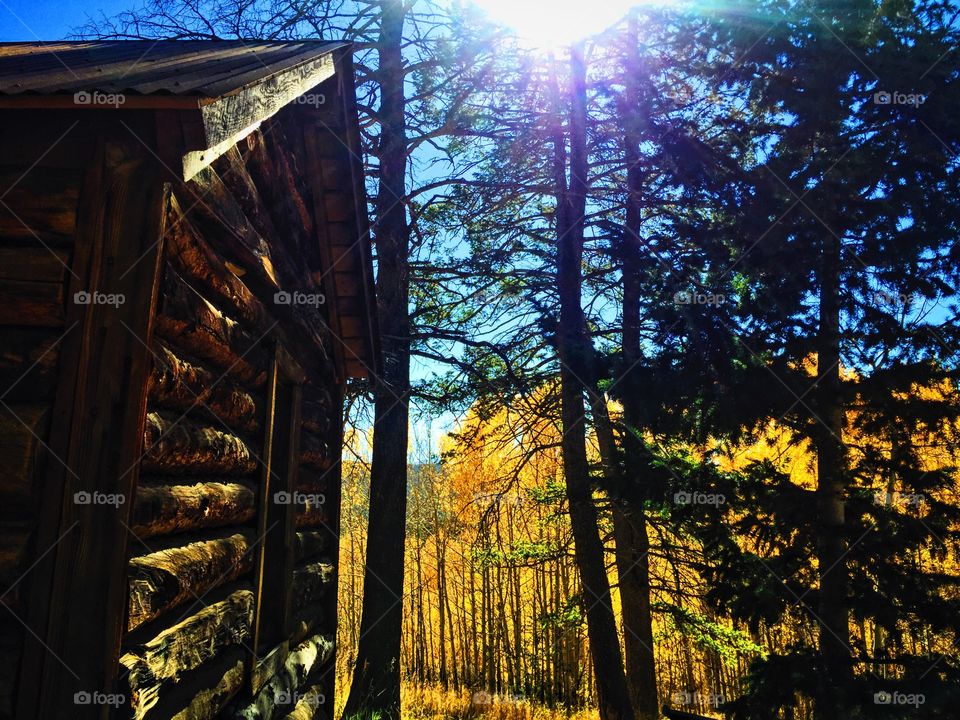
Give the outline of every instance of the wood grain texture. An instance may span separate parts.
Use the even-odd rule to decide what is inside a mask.
[[[131,630],[171,609],[183,603],[202,603],[202,596],[215,587],[234,580],[251,570],[254,561],[250,551],[254,541],[253,533],[247,529],[196,541],[182,546],[169,548],[131,559],[128,567],[129,601],[127,631]]]
[[[269,720],[278,711],[291,710],[297,705],[299,700],[306,697],[306,681],[313,671],[324,664],[334,655],[334,639],[330,636],[316,635],[301,643],[287,656],[282,668],[269,680],[257,694],[253,702],[236,713],[234,720]]]
[[[191,474],[234,475],[240,476],[249,475],[257,469],[258,461],[245,442],[238,437],[209,426],[197,424],[178,415],[169,413],[150,412],[147,416],[144,430],[142,468],[147,473],[176,475]]]
[[[0,237],[9,238],[41,239],[46,241],[61,242],[70,242],[76,232],[77,212],[81,180],[80,173],[38,166],[25,173],[28,166],[21,168],[0,168],[0,193],[3,197],[3,202],[0,206]]]
[[[141,482],[136,494],[132,526],[133,532],[142,539],[148,539],[156,536],[246,523],[253,518],[255,507],[255,489],[253,485],[235,480],[199,481],[191,484],[188,480],[169,484],[153,481]]]
[[[230,261],[252,275],[255,285],[278,290],[280,286],[271,256],[270,245],[252,225],[234,196],[214,169],[206,168],[184,185],[185,195],[182,199],[182,204],[191,208],[190,216],[193,223],[207,241]]]
[[[155,717],[150,712],[166,692],[177,692],[173,686],[180,677],[200,668],[232,648],[241,648],[249,642],[254,600],[253,590],[243,587],[221,601],[213,603],[161,633],[141,646],[131,649],[119,659],[125,670],[135,718]],[[188,685],[188,697],[198,695],[199,687]],[[242,681],[242,666],[239,675]],[[242,652],[238,659],[242,663]],[[164,717],[157,712],[156,717]]]
[[[251,394],[226,379],[221,379],[214,373],[200,365],[181,358],[161,343],[153,343],[154,361],[149,383],[149,397],[152,405],[184,412],[192,410],[216,418],[215,426],[226,425],[241,433],[256,433],[259,428],[259,412],[256,401]]]
[[[239,278],[227,266],[222,259],[192,225],[185,215],[176,197],[171,197],[168,213],[168,256],[181,274],[192,279],[230,311],[232,315],[255,331],[262,331],[267,327],[268,313],[262,304]]]
[[[50,407],[45,404],[6,404],[0,407],[0,462],[4,470],[0,486],[0,513],[14,515],[24,512],[30,505],[37,480],[35,476],[50,422]]]
[[[155,322],[158,335],[185,352],[212,364],[221,374],[225,374],[250,387],[261,387],[265,379],[264,370],[268,362],[260,342],[265,338],[253,336],[188,285],[172,267],[166,269],[160,313]]]
[[[7,404],[14,403],[28,399],[33,401],[52,398],[55,389],[58,360],[60,355],[62,333],[54,330],[1,327],[0,332],[0,393]]]
[[[65,319],[65,307],[66,301],[65,288],[62,282],[47,282],[41,281],[0,279],[0,324],[34,327],[63,327]]]

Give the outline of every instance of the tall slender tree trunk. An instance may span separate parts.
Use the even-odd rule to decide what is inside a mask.
[[[446,651],[446,580],[443,544],[440,538],[439,521],[439,512],[435,504],[434,508],[435,540],[435,548],[437,563],[438,620],[439,626],[439,640],[438,644],[439,658],[438,679],[445,690],[448,686]]]
[[[817,546],[820,588],[818,610],[820,652],[823,660],[821,692],[815,705],[815,717],[819,720],[836,717],[843,712],[844,700],[842,690],[852,671],[850,659],[847,596],[848,573],[845,562],[847,548],[845,528],[845,454],[841,439],[844,427],[844,410],[841,399],[840,352],[839,322],[840,318],[840,241],[831,233],[826,236],[822,252],[820,280],[819,329],[816,344],[817,351],[816,424],[814,438],[817,454],[817,497],[818,513]]]
[[[555,139],[558,200],[558,289],[560,300],[560,327],[557,335],[561,366],[561,404],[563,465],[576,560],[581,579],[601,720],[627,720],[633,717],[624,671],[606,571],[603,545],[599,535],[586,449],[584,381],[588,374],[592,345],[584,333],[585,321],[581,304],[581,267],[583,248],[588,166],[586,139],[587,108],[586,97],[586,70],[582,46],[571,47],[570,177],[569,188],[566,182],[566,153],[562,130]]]
[[[627,466],[633,469],[641,479],[648,466],[645,458],[637,456],[640,438],[631,438],[629,433],[639,433],[641,390],[630,378],[640,359],[641,297],[641,248],[638,235],[641,219],[643,178],[640,163],[640,147],[650,112],[642,87],[645,70],[639,54],[639,27],[636,13],[632,13],[628,23],[625,58],[625,107],[623,111],[624,157],[627,170],[628,191],[624,231],[621,241],[623,289],[622,365],[618,377],[627,389],[623,399],[624,412],[627,428],[624,447],[630,455]],[[612,478],[622,491],[612,502],[617,563],[622,605],[626,675],[634,711],[638,720],[657,720],[659,714],[652,620],[648,536],[642,496],[629,492],[627,480],[611,457]],[[608,443],[613,452],[613,435],[610,423],[606,420]],[[601,417],[606,419],[605,403]]]
[[[380,179],[376,201],[376,240],[378,264],[377,293],[382,343],[383,369],[377,381],[365,579],[358,651],[350,692],[344,710],[344,717],[370,717],[377,712],[383,718],[400,718],[400,655],[403,615],[405,524],[407,497],[407,461],[409,398],[410,334],[408,308],[409,286],[408,250],[409,231],[404,200],[406,193],[407,141],[405,123],[405,97],[402,43],[406,6],[399,0],[383,0],[379,44],[379,82],[381,91],[379,159]]]
[[[659,715],[653,640],[649,570],[649,545],[642,503],[629,500],[622,494],[627,483],[616,456],[615,438],[604,397],[594,385],[591,389],[591,412],[594,418],[602,464],[607,487],[616,488],[617,495],[611,498],[616,560],[620,593],[624,643],[626,678],[636,720],[658,720]],[[643,461],[636,464],[630,463],[630,467],[643,468]]]

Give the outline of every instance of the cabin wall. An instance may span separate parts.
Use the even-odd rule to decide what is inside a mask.
[[[167,211],[167,234],[153,342],[140,474],[131,527],[127,621],[120,665],[120,691],[130,698],[129,715],[136,718],[279,718],[298,709],[323,718],[332,713],[332,687],[328,687],[336,630],[336,511],[339,506],[340,386],[317,239],[313,202],[298,154],[296,129],[279,120],[270,122],[190,182],[174,188]]]
[[[63,338],[68,332],[67,311],[70,273],[75,250],[78,206],[84,171],[77,159],[54,149],[45,162],[31,167],[44,148],[37,145],[17,153],[10,147],[0,147],[0,221],[0,429],[0,462],[4,469],[0,492],[0,600],[6,608],[0,614],[0,718],[14,717],[15,689],[28,619],[29,569],[34,561],[42,490],[41,482],[44,446],[50,443],[50,432]],[[62,134],[70,126],[64,123],[48,127],[50,133]]]
[[[66,716],[76,707],[75,692],[103,687],[104,655],[118,636],[119,610],[115,601],[122,582],[125,512],[132,494],[139,440],[137,430],[147,373],[143,343],[155,294],[156,256],[162,241],[161,207],[167,188],[137,137],[153,137],[150,115],[131,112],[122,131],[107,112],[95,111],[79,119],[56,113],[14,112],[5,116],[0,155],[9,164],[0,191],[0,247],[5,256],[0,334],[5,344],[2,364],[4,441],[9,461],[19,458],[18,470],[0,479],[0,513],[4,536],[5,612],[0,631],[3,660],[0,664],[0,716],[24,718]]]
[[[117,114],[23,113],[6,123],[0,142],[0,338],[0,450],[8,470],[0,482],[0,599],[12,611],[0,615],[0,718],[152,718],[328,718],[332,716],[343,378],[367,373],[362,319],[368,310],[356,245],[365,242],[349,180],[355,158],[332,130],[343,131],[342,106],[311,118],[311,107],[288,107],[187,183],[172,173],[164,147],[183,130],[176,112],[148,111]],[[123,291],[126,303],[112,307],[78,301],[75,293]],[[96,693],[118,699],[118,707],[77,704],[76,695]]]

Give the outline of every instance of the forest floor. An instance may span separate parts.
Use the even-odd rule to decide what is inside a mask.
[[[469,691],[446,690],[438,686],[418,686],[407,683],[402,686],[402,717],[411,720],[598,720],[597,710],[569,710],[550,708],[527,701],[493,697],[478,693],[474,694]]]

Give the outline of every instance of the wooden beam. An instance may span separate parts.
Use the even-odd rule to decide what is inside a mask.
[[[244,130],[254,124],[270,118],[282,108],[314,88],[335,73],[333,53],[328,52],[318,58],[267,78],[203,106],[202,115],[207,144],[211,148],[230,139],[234,143],[242,137]]]

